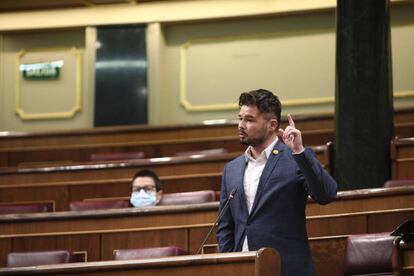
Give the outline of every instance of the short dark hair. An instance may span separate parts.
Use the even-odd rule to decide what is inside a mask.
[[[261,113],[265,114],[269,114],[276,117],[279,126],[280,123],[281,111],[281,103],[278,97],[271,92],[265,89],[258,89],[247,92],[244,92],[240,95],[239,100],[239,109],[244,105],[249,106],[256,106]]]
[[[146,169],[144,170],[138,171],[134,176],[132,180],[132,182],[138,177],[149,177],[153,179],[155,184],[156,190],[157,192],[161,190],[161,182],[158,176],[155,172],[151,170]]]

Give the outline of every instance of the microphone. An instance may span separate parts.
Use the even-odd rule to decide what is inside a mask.
[[[200,254],[202,249],[210,236],[214,228],[220,220],[224,213],[227,209],[231,200],[233,199],[238,187],[235,187],[230,193],[225,204],[221,210],[216,220],[212,226],[211,227],[208,233],[203,241],[196,254]]]

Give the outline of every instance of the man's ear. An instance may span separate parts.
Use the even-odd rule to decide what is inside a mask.
[[[156,206],[161,200],[163,191],[162,190],[158,190],[160,191],[156,192]]]
[[[270,122],[270,130],[274,131],[275,133],[278,129],[278,123],[277,119],[273,119],[275,118],[271,119],[270,118],[269,124]]]

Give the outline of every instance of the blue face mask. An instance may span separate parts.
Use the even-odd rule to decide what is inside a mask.
[[[151,206],[156,204],[156,192],[147,192],[143,189],[142,189],[139,191],[133,192],[131,195],[130,201],[133,206],[136,207],[140,207]]]

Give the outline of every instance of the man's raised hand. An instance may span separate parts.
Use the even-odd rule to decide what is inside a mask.
[[[284,143],[291,149],[294,154],[298,154],[303,152],[304,150],[301,133],[300,130],[296,129],[295,124],[290,114],[287,115],[289,125],[283,130],[281,127],[279,130],[280,135],[283,140]]]

